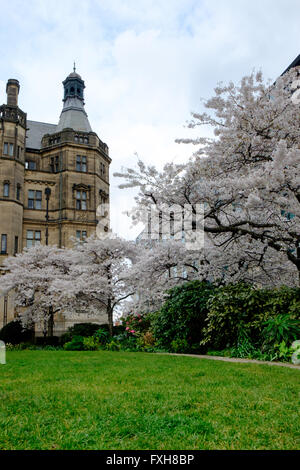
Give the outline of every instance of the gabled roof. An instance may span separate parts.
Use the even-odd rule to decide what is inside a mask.
[[[42,137],[46,134],[51,134],[56,132],[57,125],[53,124],[27,120],[27,124],[26,143],[26,148],[37,149],[41,149],[41,143]]]

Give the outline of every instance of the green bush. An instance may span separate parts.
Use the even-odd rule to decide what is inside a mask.
[[[54,347],[58,346],[60,342],[60,338],[56,336],[47,336],[45,337],[36,337],[35,340],[35,344],[38,346],[50,346]]]
[[[175,353],[184,353],[189,352],[191,348],[186,339],[181,339],[177,338],[171,342],[171,351]]]
[[[282,314],[269,318],[264,324],[263,335],[265,344],[271,345],[275,343],[279,344],[283,342],[290,344],[300,336],[300,321],[296,319],[291,318],[289,314]]]
[[[133,331],[135,333],[144,333],[150,329],[151,323],[151,318],[152,320],[151,314],[139,313],[136,314],[132,313],[133,314],[129,314],[125,317],[121,318],[122,323],[123,331],[128,331],[129,332]]]
[[[92,336],[101,326],[102,325],[91,323],[78,323],[67,329],[69,330],[66,332],[70,334],[72,338],[75,336],[80,336],[85,337]]]
[[[74,336],[80,336],[87,337],[94,336],[97,332],[99,330],[106,332],[109,337],[109,329],[108,324],[104,324],[84,323],[78,323],[69,328],[68,328],[67,332],[63,334],[60,338],[60,342],[62,345],[66,343],[71,341]],[[113,327],[113,332],[115,335],[120,334],[126,329],[122,325]]]
[[[99,340],[99,339],[94,336],[89,336],[91,337],[84,337],[83,340],[83,349],[86,350],[92,351],[99,350],[101,346]]]
[[[85,337],[77,335],[79,336],[74,336],[71,341],[64,344],[64,349],[66,350],[70,350],[74,351],[78,350],[84,350],[84,338]]]
[[[89,323],[80,323],[76,324],[72,325],[74,326],[68,328],[67,332],[60,336],[60,344],[64,345],[65,343],[70,342],[71,342],[73,337],[76,336],[88,337],[93,335],[100,327],[100,325],[99,324]]]
[[[180,346],[185,352],[198,350],[203,353],[200,348],[199,343],[202,338],[202,332],[208,312],[208,301],[215,291],[215,287],[208,282],[192,281],[170,290],[166,301],[159,312],[152,316],[152,323],[151,328],[155,337],[157,342],[157,346],[172,351]]]
[[[252,358],[252,356],[256,354],[257,349],[253,344],[250,339],[248,334],[244,330],[240,330],[237,342],[235,346],[231,348],[230,352],[230,356],[232,357],[243,358]]]
[[[237,284],[232,284],[216,289],[215,294],[209,298],[208,305],[209,310],[206,321],[206,325],[203,331],[204,337],[200,343],[218,349],[237,347],[238,341],[242,334],[247,335],[251,344],[257,349],[261,347],[265,340],[264,325],[270,318],[275,318],[283,314],[288,314],[290,318],[299,318],[300,312],[296,310],[296,306],[300,298],[300,288],[293,288],[283,287],[276,289],[256,289],[252,286],[241,283]]]
[[[108,329],[101,327],[94,333],[93,337],[97,340],[99,344],[105,344],[111,339]]]
[[[9,343],[15,345],[24,342],[32,342],[34,338],[34,331],[31,329],[24,329],[20,321],[15,320],[6,324],[0,331],[0,340],[4,341],[5,343]]]
[[[112,340],[105,345],[105,349],[109,351],[119,351],[120,349],[120,345],[116,340]]]
[[[126,332],[123,333],[114,337],[113,340],[119,344],[121,350],[126,351],[136,351],[143,350],[143,348],[139,345],[138,341],[139,337],[136,335],[131,334]]]

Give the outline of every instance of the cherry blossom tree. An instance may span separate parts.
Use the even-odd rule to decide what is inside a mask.
[[[52,289],[52,281],[64,278],[68,273],[72,264],[72,250],[60,249],[54,246],[45,246],[38,244],[30,248],[25,248],[23,252],[7,258],[3,263],[3,270],[5,274],[1,277],[0,295],[5,295],[13,291],[15,308],[24,327],[39,323],[43,325],[48,325],[49,321],[53,321],[53,316],[64,307]]]
[[[203,113],[193,113],[189,127],[210,126],[213,131],[213,137],[200,137],[196,139],[180,139],[176,142],[196,145],[196,151],[185,165],[168,164],[161,171],[140,161],[137,169],[126,169],[114,175],[126,180],[120,187],[139,187],[134,216],[138,221],[151,204],[159,209],[163,205],[177,205],[181,207],[188,203],[194,210],[196,204],[204,204],[204,224],[205,240],[204,249],[193,255],[202,260],[202,267],[209,268],[211,278],[222,278],[226,281],[247,280],[266,285],[286,284],[298,285],[300,277],[300,165],[300,117],[298,100],[292,97],[300,72],[296,67],[277,79],[276,83],[264,83],[261,72],[244,77],[239,84],[218,85],[212,98],[203,102],[207,111]],[[208,275],[199,270],[199,277]]]
[[[134,243],[123,240],[117,237],[109,237],[102,239],[98,239],[92,236],[81,243],[77,243],[72,253],[72,264],[67,276],[54,280],[52,284],[52,291],[56,296],[57,301],[68,306],[68,311],[77,308],[88,310],[92,313],[96,311],[105,312],[107,316],[110,334],[113,335],[113,315],[117,307],[128,298],[134,294],[135,290],[135,286],[132,280],[131,270],[132,264],[135,260],[137,255],[137,247]]]
[[[192,258],[188,260],[182,242],[166,241],[151,247],[112,237],[101,239],[91,237],[82,242],[76,242],[73,249],[60,249],[54,246],[43,246],[38,244],[17,255],[6,259],[4,268],[6,272],[1,278],[0,296],[13,291],[16,310],[24,326],[30,326],[36,324],[48,325],[58,311],[68,320],[77,319],[78,313],[84,311],[86,318],[101,316],[106,313],[110,332],[113,333],[113,313],[133,311],[151,311],[160,306],[164,299],[167,290],[177,284],[193,278],[198,270]]]

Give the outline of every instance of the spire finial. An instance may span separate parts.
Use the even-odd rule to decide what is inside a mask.
[[[76,71],[75,60],[74,63],[73,70],[75,74]]]

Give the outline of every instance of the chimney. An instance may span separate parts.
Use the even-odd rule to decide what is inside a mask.
[[[18,80],[14,79],[9,79],[7,83],[6,89],[7,97],[7,105],[18,106],[18,96],[20,87],[19,82]]]

